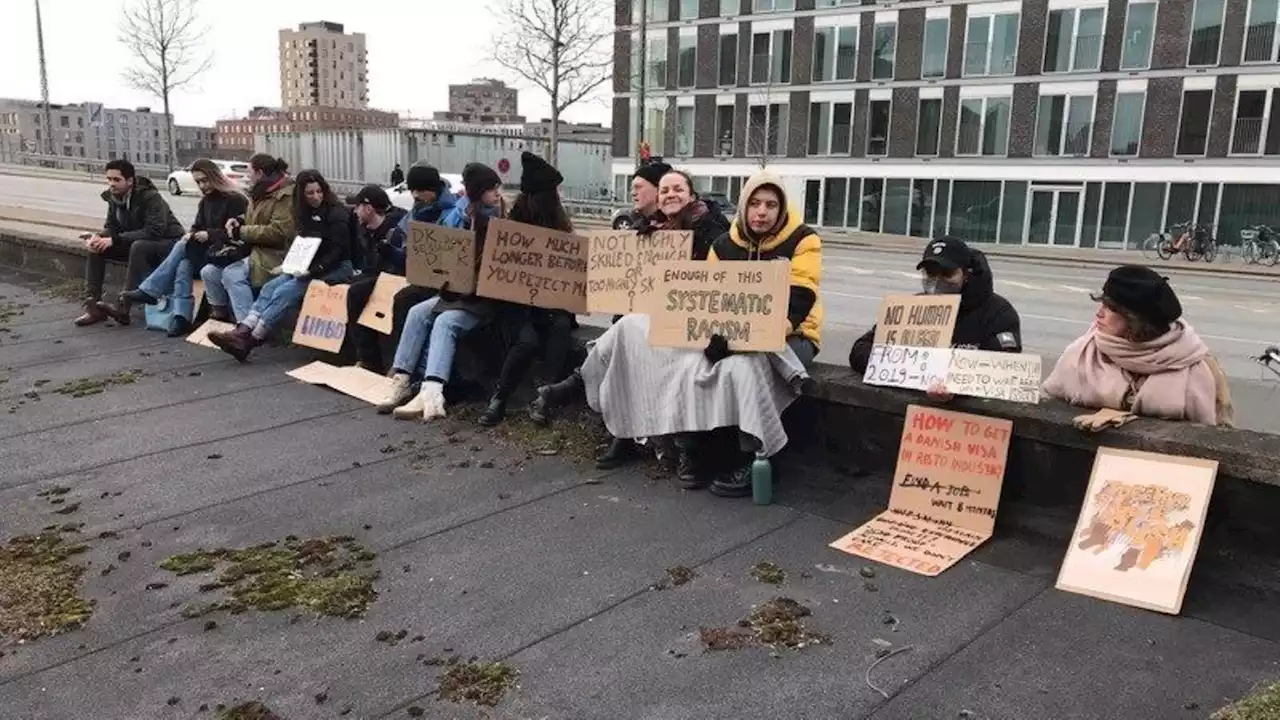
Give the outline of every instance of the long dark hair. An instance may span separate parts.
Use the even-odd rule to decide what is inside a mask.
[[[320,185],[323,194],[322,205],[342,207],[341,203],[323,176],[316,170],[304,170],[296,175],[294,189],[294,213],[296,222],[300,223],[315,210],[308,205],[306,198],[306,189],[308,185],[315,183]]]
[[[278,158],[266,153],[257,153],[251,157],[249,163],[252,168],[268,176],[281,175],[287,172],[288,168],[288,164],[282,159]]]
[[[573,232],[573,226],[556,189],[552,189],[531,193],[522,193],[517,196],[507,216],[509,220],[564,232]]]

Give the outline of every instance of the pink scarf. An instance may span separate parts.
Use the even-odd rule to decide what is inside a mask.
[[[1217,424],[1215,378],[1207,361],[1209,350],[1190,325],[1180,320],[1165,335],[1146,343],[1136,343],[1099,332],[1095,326],[1067,347],[1043,386],[1045,393],[1079,407],[1128,410],[1138,415],[1176,420],[1185,420],[1210,425]],[[1132,385],[1136,388],[1131,409],[1124,407],[1124,400]]]

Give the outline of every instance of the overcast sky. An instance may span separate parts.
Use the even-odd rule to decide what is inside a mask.
[[[242,114],[255,105],[280,105],[277,30],[303,22],[325,20],[344,24],[348,32],[364,32],[367,39],[371,107],[422,117],[447,108],[447,86],[487,74],[521,87],[520,112],[533,120],[549,115],[549,106],[542,92],[521,86],[486,60],[493,27],[486,0],[201,0],[201,18],[208,27],[206,47],[214,54],[213,66],[194,86],[176,94],[172,101],[177,123],[211,125],[216,120]],[[58,103],[93,101],[120,107],[150,106],[159,111],[162,103],[124,85],[119,72],[130,58],[116,38],[121,9],[129,0],[41,0],[51,102]],[[4,7],[0,29],[0,96],[39,100],[40,88],[33,0],[0,0]],[[565,120],[609,123],[608,92],[611,85],[606,83],[598,97],[569,109]]]

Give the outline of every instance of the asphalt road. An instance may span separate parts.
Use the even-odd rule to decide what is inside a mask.
[[[1269,344],[1280,342],[1280,292],[1273,281],[1253,278],[1173,272],[1169,275],[1183,302],[1186,317],[1213,349],[1230,377],[1240,426],[1280,433],[1280,413],[1274,409],[1280,398],[1280,381],[1249,359]],[[1107,268],[1088,266],[1039,265],[1023,261],[1004,261],[997,258],[992,261],[997,291],[1012,301],[1022,317],[1025,352],[1041,354],[1046,374],[1063,348],[1087,328],[1095,308],[1088,295],[1101,287]],[[843,365],[853,341],[873,323],[878,304],[885,294],[917,292],[919,285],[913,256],[828,245],[824,252],[823,299],[826,311],[823,348],[818,360]],[[54,212],[95,215],[105,212],[100,186],[86,182],[0,175],[0,205],[13,205]],[[198,201],[194,196],[175,197],[165,194],[180,219],[190,221]],[[608,322],[597,317],[592,322]]]

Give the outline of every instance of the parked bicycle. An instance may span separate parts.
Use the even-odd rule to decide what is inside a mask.
[[[1156,247],[1156,253],[1161,260],[1168,260],[1180,252],[1189,261],[1203,260],[1210,263],[1214,261],[1218,254],[1218,244],[1209,226],[1190,222],[1183,222],[1169,227],[1163,235]]]
[[[1280,378],[1280,347],[1274,346],[1270,346],[1263,351],[1259,356],[1251,357],[1253,361],[1257,362]]]
[[[1266,225],[1256,225],[1240,231],[1242,257],[1247,264],[1259,264],[1275,267],[1280,261],[1280,233]]]

